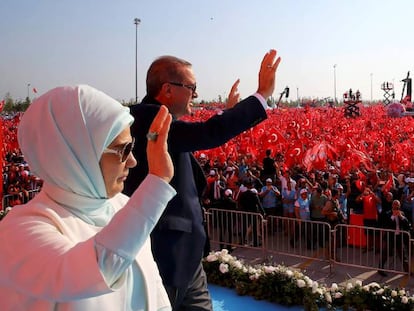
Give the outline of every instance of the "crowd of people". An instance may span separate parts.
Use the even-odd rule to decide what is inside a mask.
[[[331,228],[338,224],[352,224],[351,215],[358,215],[362,217],[364,226],[368,228],[396,230],[398,235],[401,230],[412,234],[414,199],[414,172],[406,171],[397,174],[385,169],[373,169],[364,165],[355,166],[345,175],[341,174],[340,162],[336,161],[328,162],[326,169],[313,169],[308,172],[302,164],[287,168],[285,164],[284,155],[280,153],[274,154],[271,149],[267,149],[261,161],[253,161],[250,165],[246,164],[246,156],[242,156],[236,161],[229,159],[222,161],[211,159],[204,153],[200,153],[198,157],[209,182],[203,197],[205,208],[260,213],[265,218],[269,216],[281,216],[301,220],[330,223]],[[366,250],[382,251],[382,257],[379,267],[383,267],[389,255],[390,240],[396,240],[387,236],[381,244],[380,235],[368,230]],[[317,246],[324,247],[324,239],[316,240],[318,227],[314,224],[304,227],[306,247],[310,249]],[[399,242],[397,246],[404,262],[404,269],[408,269],[407,240],[403,243]],[[226,241],[220,237],[222,247],[232,251],[231,241]],[[252,240],[242,241],[256,247],[261,242],[253,235]],[[286,235],[291,236],[290,244],[293,248],[299,236],[294,234]],[[247,228],[255,234],[256,228]],[[381,268],[378,273],[386,275]]]
[[[17,113],[12,115],[3,115],[1,119],[1,125],[2,131],[1,136],[3,141],[3,145],[2,188],[2,212],[0,216],[0,220],[10,209],[10,208],[16,205],[27,203],[40,188],[42,184],[42,180],[31,173],[29,165],[27,164],[21,151],[17,139],[17,128],[19,124],[21,113]]]
[[[42,180],[31,173],[30,168],[26,161],[25,161],[20,149],[15,149],[15,150],[7,152],[5,158],[5,164],[3,168],[3,198],[5,198],[3,201],[4,205],[3,209],[17,205],[27,203],[33,196],[33,192],[38,192],[42,185]]]
[[[264,216],[283,216],[288,218],[324,222],[331,224],[349,223],[352,214],[363,214],[364,226],[410,231],[414,215],[414,172],[409,155],[413,148],[409,142],[414,132],[414,124],[405,119],[398,124],[406,131],[392,135],[391,128],[396,121],[359,120],[342,122],[337,108],[293,110],[267,110],[267,100],[275,89],[275,74],[280,62],[275,50],[270,50],[264,57],[260,66],[258,91],[240,102],[237,90],[239,79],[233,85],[224,111],[201,109],[192,114],[191,103],[197,96],[195,76],[190,62],[171,56],[164,56],[155,60],[147,72],[147,94],[142,103],[128,109],[102,92],[88,86],[60,87],[47,92],[30,106],[19,125],[19,144],[13,126],[5,141],[10,142],[3,173],[3,194],[18,195],[9,205],[18,206],[0,223],[0,238],[2,247],[0,254],[2,263],[0,299],[7,305],[19,300],[23,310],[65,305],[67,310],[110,309],[123,304],[123,310],[213,310],[201,259],[209,248],[202,208],[219,209],[259,213]],[[256,221],[245,221],[249,231],[242,234],[243,242],[256,246],[261,244]],[[36,198],[28,202],[30,190],[40,191]],[[362,129],[377,132],[376,136],[361,133]],[[18,267],[22,274],[9,274]],[[53,112],[45,116],[46,107]],[[41,250],[33,241],[40,241]],[[78,283],[79,274],[84,282]]]

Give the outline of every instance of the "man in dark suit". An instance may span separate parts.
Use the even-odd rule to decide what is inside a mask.
[[[170,184],[177,190],[177,195],[171,200],[156,226],[151,236],[153,254],[174,310],[212,310],[211,301],[207,288],[207,283],[201,261],[206,240],[206,235],[203,222],[203,213],[200,203],[200,198],[206,185],[205,177],[198,163],[191,153],[197,150],[203,150],[220,146],[232,138],[266,119],[266,99],[273,93],[275,86],[275,74],[280,62],[275,50],[270,50],[263,58],[259,74],[259,85],[256,93],[223,112],[212,117],[204,122],[185,122],[178,119],[183,116],[191,113],[191,101],[198,97],[196,90],[196,81],[190,62],[171,56],[164,56],[157,59],[152,63],[147,73],[147,94],[141,104],[132,107],[131,112],[135,119],[130,132],[140,144],[136,144],[133,152],[139,163],[137,167],[131,170],[125,184],[125,193],[130,195],[143,180],[148,171],[145,141],[149,139],[156,139],[156,135],[147,136],[151,122],[161,105],[165,105],[173,116],[168,141],[168,148],[174,164],[175,175]]]
[[[408,267],[409,269],[407,252],[409,240],[409,235],[403,232],[411,233],[411,224],[400,209],[401,205],[399,200],[394,200],[392,203],[392,210],[386,211],[380,219],[379,224],[381,228],[394,230],[396,231],[385,231],[383,234],[383,246],[381,252],[380,268],[377,272],[383,276],[387,275],[383,269],[389,256],[393,256],[396,254],[401,260],[404,271],[408,272]]]

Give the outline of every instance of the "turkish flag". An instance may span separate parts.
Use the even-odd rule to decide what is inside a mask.
[[[295,164],[297,164],[301,163],[304,155],[303,146],[301,142],[297,141],[294,145],[289,148],[285,155],[285,165],[290,168],[291,167]]]
[[[37,94],[37,89],[35,88],[33,88],[33,92]]]
[[[335,160],[337,156],[337,153],[334,147],[325,142],[320,142],[322,143],[317,144],[310,149],[307,150],[305,154],[303,159],[303,163],[308,172],[313,168],[319,169],[321,170],[326,169],[327,164],[329,160]]]

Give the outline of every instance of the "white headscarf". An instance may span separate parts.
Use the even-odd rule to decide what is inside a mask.
[[[105,186],[99,162],[104,149],[126,128],[132,124],[134,118],[129,114],[129,109],[104,93],[86,85],[81,85],[73,87],[60,87],[53,89],[36,99],[29,107],[23,116],[18,131],[19,144],[31,170],[36,175],[44,181],[43,189],[49,197],[79,217],[92,224],[99,226],[105,225],[111,218],[114,212],[108,200]]]

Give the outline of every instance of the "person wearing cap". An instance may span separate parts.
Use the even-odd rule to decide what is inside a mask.
[[[266,100],[273,94],[276,82],[276,72],[281,60],[276,51],[272,49],[263,56],[259,72],[257,92],[239,102],[233,100],[233,106],[205,121],[187,122],[181,118],[190,114],[193,100],[198,97],[196,79],[191,62],[172,56],[162,56],[153,61],[147,72],[146,81],[147,93],[140,104],[131,106],[131,114],[136,118],[130,130],[136,141],[143,142],[134,148],[134,154],[140,164],[132,170],[125,183],[125,194],[133,193],[147,173],[145,145],[146,137],[151,121],[161,106],[166,106],[173,117],[168,139],[168,147],[174,163],[175,174],[171,184],[177,190],[177,195],[168,205],[160,220],[151,234],[152,250],[174,310],[212,310],[212,304],[202,263],[206,238],[203,211],[200,204],[200,199],[206,185],[205,177],[192,152],[214,148],[220,146],[241,133],[255,126],[267,118],[266,108],[268,107]],[[238,81],[237,80],[229,94],[234,97],[237,92]]]
[[[236,215],[233,211],[237,210],[237,203],[232,197],[234,192],[230,189],[226,189],[223,194],[223,198],[215,207],[212,211],[213,222],[219,234],[220,249],[227,249],[231,253],[233,249],[231,245],[233,241],[233,229],[236,225]]]
[[[205,153],[201,153],[198,158],[198,161],[202,169],[205,173],[206,174],[208,174],[211,169],[210,161]]]
[[[207,179],[207,186],[205,190],[205,194],[203,196],[203,200],[206,208],[215,208],[218,203],[223,199],[223,193],[226,188],[226,183],[225,178],[221,175],[219,170],[213,169],[209,172],[209,176]]]
[[[216,179],[216,175],[217,175],[216,169],[210,169],[206,177],[206,179],[207,185],[212,182]]]
[[[279,206],[278,201],[280,200],[280,196],[281,194],[277,187],[273,185],[273,181],[270,177],[265,180],[266,185],[262,187],[260,193],[259,191],[259,196],[261,199],[263,208],[264,208],[266,215],[273,216],[282,216],[282,215],[281,211],[278,211],[277,208]]]
[[[307,249],[311,249],[312,245],[311,235],[310,210],[310,202],[308,190],[305,188],[299,189],[299,198],[295,201],[294,206],[295,215],[296,219],[301,220],[295,223],[297,224],[296,228],[296,233],[290,240],[290,245],[293,247],[297,247],[296,244],[298,244],[298,239],[302,238],[306,241]]]
[[[263,216],[265,216],[265,212],[263,208],[259,197],[257,192],[251,179],[247,179],[242,184],[246,186],[247,190],[239,194],[238,206],[240,211],[251,213],[259,213]],[[257,228],[258,228],[258,216],[253,214],[243,214],[242,217],[243,218],[242,225],[242,241],[247,244],[249,244],[249,237],[252,236],[252,241],[251,245],[256,247],[259,246],[259,240]]]
[[[233,163],[230,159],[229,161],[225,171],[224,177],[226,178],[226,185],[228,189],[232,190],[233,195],[233,199],[236,193],[238,186],[239,181],[237,171],[237,166],[233,165]]]
[[[347,179],[346,192],[344,192],[344,187],[339,183],[338,182],[335,188],[338,190],[339,194],[338,200],[339,202],[339,206],[345,218],[345,222],[348,223],[350,218],[350,212],[348,206],[348,197],[350,193],[351,189],[350,188],[350,184],[349,179]]]
[[[33,101],[23,116],[18,129],[18,141],[32,171],[44,181],[42,191],[26,204],[14,207],[0,223],[0,298],[1,310],[30,311],[60,310],[73,311],[95,310],[106,311],[171,310],[171,306],[151,251],[150,234],[166,207],[167,203],[177,193],[169,184],[173,174],[173,165],[166,145],[169,126],[172,118],[167,109],[160,109],[151,126],[151,130],[159,130],[158,139],[147,142],[149,173],[143,182],[130,198],[121,193],[128,170],[138,164],[131,152],[134,142],[130,132],[130,126],[133,121],[128,109],[104,93],[86,85],[56,87]]]
[[[337,174],[329,174],[328,178],[327,183],[328,188],[331,190],[338,187],[340,184],[338,181],[339,177]]]
[[[296,183],[290,176],[289,170],[285,170],[283,174],[285,176],[280,176],[282,191],[281,190],[282,199],[283,217],[288,218],[295,218],[294,205],[297,198],[297,194]],[[289,225],[289,222],[285,219],[283,222],[283,226],[285,235],[289,236],[293,236],[294,232],[294,226]]]

